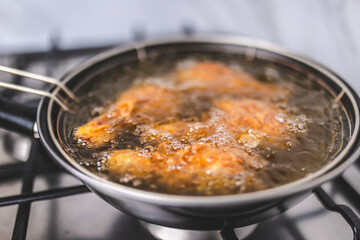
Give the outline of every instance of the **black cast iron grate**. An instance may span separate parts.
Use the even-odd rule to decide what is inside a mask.
[[[46,172],[55,171],[61,171],[61,169],[53,163],[41,148],[41,143],[37,140],[33,140],[29,157],[26,162],[10,164],[0,166],[0,181],[11,179],[22,179],[22,185],[21,194],[17,195],[4,197],[0,198],[0,207],[12,205],[18,205],[17,214],[13,231],[12,239],[17,240],[26,239],[29,216],[32,202],[64,197],[72,195],[90,192],[86,186],[82,185],[77,186],[52,189],[44,191],[33,192],[33,188],[34,178],[38,175]],[[45,52],[37,52],[13,55],[15,68],[25,69],[32,61],[46,61],[47,74],[51,75],[51,69],[54,62],[61,58],[81,56],[82,55],[93,55],[111,47],[110,46],[65,50],[59,50],[54,40],[51,51]],[[349,225],[353,232],[353,240],[360,240],[360,219],[351,208],[345,205],[337,205],[332,199],[320,186],[312,190],[324,207],[330,211],[339,213]],[[340,185],[342,193],[360,210],[360,196],[342,176],[334,180],[334,183]],[[233,240],[237,239],[232,222],[225,220],[223,228],[220,232],[223,240]],[[1,96],[11,99],[15,96],[14,92],[9,90],[3,90]],[[21,84],[22,78],[14,75],[13,83]]]

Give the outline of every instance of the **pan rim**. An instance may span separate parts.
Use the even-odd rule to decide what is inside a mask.
[[[75,68],[70,74],[66,75],[63,79],[65,83],[84,70],[98,62],[126,51],[137,49],[141,47],[155,46],[163,44],[190,43],[208,43],[227,44],[250,47],[257,49],[262,49],[282,55],[300,62],[320,72],[333,80],[345,90],[355,110],[355,121],[353,133],[349,142],[343,151],[330,163],[318,171],[296,181],[276,187],[255,192],[228,195],[212,196],[194,196],[174,195],[141,190],[129,187],[107,180],[96,175],[80,165],[73,159],[68,156],[59,143],[53,131],[51,115],[54,101],[42,99],[38,113],[38,125],[41,140],[51,154],[59,163],[74,175],[90,186],[101,186],[101,191],[94,187],[98,191],[106,192],[109,195],[118,194],[123,197],[170,206],[188,206],[207,207],[224,206],[230,204],[241,204],[247,202],[251,203],[284,197],[308,190],[338,175],[358,157],[360,153],[360,148],[354,151],[344,160],[345,155],[347,154],[358,138],[359,132],[359,118],[358,105],[351,91],[343,80],[325,67],[313,61],[306,58],[285,50],[281,47],[259,40],[234,36],[207,36],[204,37],[200,36],[162,40],[135,44],[131,46],[114,48],[104,52],[92,58]],[[60,157],[46,140],[46,133],[39,121],[42,108],[47,108],[47,126],[51,140],[62,157]],[[55,88],[52,93],[57,94],[59,89]]]

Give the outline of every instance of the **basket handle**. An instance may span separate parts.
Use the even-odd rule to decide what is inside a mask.
[[[79,101],[77,97],[61,82],[57,79],[37,74],[25,71],[4,66],[0,65],[0,71],[9,73],[33,79],[52,84],[57,86],[64,91],[64,92],[68,97],[77,102]],[[61,108],[62,108],[66,111],[71,112],[71,110],[60,96],[57,96],[46,91],[34,89],[29,87],[22,86],[10,83],[0,82],[0,87],[4,87],[10,89],[34,94],[50,98],[52,99],[59,104]]]

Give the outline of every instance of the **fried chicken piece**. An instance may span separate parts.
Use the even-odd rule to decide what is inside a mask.
[[[171,141],[180,147],[184,144],[193,144],[198,142],[211,144],[215,146],[220,146],[228,144],[239,144],[247,148],[256,148],[263,140],[276,142],[281,137],[289,136],[285,117],[287,116],[282,110],[273,104],[262,101],[250,99],[216,99],[213,103],[214,107],[209,113],[207,119],[201,122],[188,122],[180,121],[159,125],[149,125],[139,126],[136,132],[141,139],[141,143],[145,144],[150,142],[159,143],[166,141]],[[283,141],[279,141],[279,145],[283,148]]]
[[[103,124],[99,121],[94,120],[76,129],[75,134],[74,132],[76,142],[84,147],[91,148],[99,148],[107,144],[117,136],[117,132],[111,129],[114,128],[107,124]]]
[[[127,173],[136,176],[143,176],[153,171],[158,168],[158,164],[152,161],[151,158],[141,155],[137,152],[129,149],[119,150],[113,152],[109,157],[106,163],[106,165],[109,171],[114,173],[121,174]]]
[[[125,131],[133,129],[135,125],[145,123],[167,121],[175,118],[181,111],[181,98],[179,98],[177,93],[168,89],[157,86],[148,85],[146,86],[131,88],[121,94],[119,98],[114,105],[110,107],[107,111],[77,129],[74,134],[75,140],[89,148],[99,149],[109,144],[109,141],[116,138]]]
[[[228,94],[247,97],[272,100],[281,100],[285,99],[287,92],[281,87],[260,82],[247,73],[236,71],[219,63],[209,61],[207,62],[201,62],[186,68],[180,70],[175,74],[180,84],[184,85],[188,85],[192,88],[211,91],[209,93],[224,94]]]
[[[205,123],[201,122],[193,122],[177,121],[169,123],[158,125],[146,125],[138,126],[134,133],[140,136],[140,142],[143,144],[151,143],[153,142],[157,144],[167,141],[171,141],[175,147],[175,145],[180,147],[186,144],[192,144],[198,142],[202,138],[212,135],[216,132],[216,126],[210,126]]]
[[[134,124],[154,122],[163,121],[167,121],[175,118],[181,111],[181,99],[178,93],[163,87],[153,85],[141,86],[143,87],[132,88],[124,92],[120,97],[115,104],[115,114],[120,117],[126,119],[127,122]]]
[[[286,132],[286,125],[284,122],[280,122],[277,117],[279,115],[283,115],[284,113],[281,109],[277,107],[273,104],[262,101],[250,99],[218,99],[214,101],[214,106],[219,109],[223,111],[225,114],[224,120],[226,125],[233,132],[243,129],[252,129],[266,134],[275,136],[280,134]]]
[[[214,106],[226,113],[222,119],[230,132],[231,132],[238,143],[248,149],[253,149],[266,142],[274,147],[281,149],[286,148],[285,144],[289,139],[294,137],[289,132],[287,128],[287,124],[286,120],[287,116],[282,110],[273,104],[262,101],[250,99],[219,99],[214,101]]]
[[[209,144],[199,144],[189,145],[182,149],[177,151],[171,148],[171,142],[165,142],[159,145],[158,149],[154,152],[143,155],[133,150],[122,150],[114,151],[109,157],[107,161],[107,168],[110,173],[123,176],[122,181],[141,187],[151,186],[167,193],[209,195],[243,192],[264,187],[264,183],[260,182],[253,177],[255,173],[263,168],[267,165],[267,161],[257,156],[250,155],[240,148],[232,146],[228,146],[221,148],[217,148]]]

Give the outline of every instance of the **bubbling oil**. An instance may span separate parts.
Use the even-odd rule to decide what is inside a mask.
[[[134,63],[115,67],[94,77],[94,82],[82,99],[76,116],[68,116],[65,138],[65,146],[69,154],[82,165],[100,176],[127,186],[151,191],[184,195],[211,195],[234,194],[255,191],[278,186],[297,180],[320,169],[332,160],[344,146],[344,123],[345,115],[340,105],[332,103],[333,96],[318,83],[305,74],[284,66],[259,59],[249,61],[244,58],[218,54],[186,54],[184,55],[170,55],[165,58],[156,58],[143,63]],[[118,98],[131,89],[152,86],[165,89],[176,94],[176,100],[173,104],[174,114],[165,115],[160,119],[151,118],[151,112],[140,113],[133,119],[127,119],[127,124],[120,128],[122,132],[99,147],[88,147],[88,140],[76,136],[77,129],[97,117],[111,113]],[[178,72],[206,62],[218,64],[243,77],[247,76],[256,81],[250,85],[246,82],[238,93],[231,87],[222,87],[227,83],[215,84],[210,87],[206,70],[200,77],[186,76],[186,81],[179,83]],[[229,170],[235,161],[242,163]],[[119,130],[108,128],[108,134]],[[112,160],[113,156],[117,156],[117,160]],[[220,76],[218,80],[226,81]],[[260,89],[263,85],[267,90]]]

